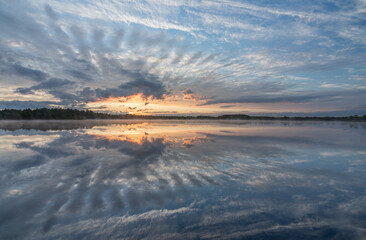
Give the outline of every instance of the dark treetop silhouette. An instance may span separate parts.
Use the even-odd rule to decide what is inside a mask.
[[[46,108],[42,108],[38,109],[26,109],[22,110],[10,109],[6,109],[0,110],[0,119],[15,120],[47,119],[109,119],[220,119],[218,120],[227,119],[235,119],[258,120],[310,120],[333,121],[366,121],[366,115],[361,116],[353,115],[355,116],[337,117],[286,117],[288,116],[281,117],[259,116],[251,116],[243,114],[231,114],[221,115],[216,117],[212,116],[168,116],[138,115],[124,114],[116,115],[104,113],[98,113],[88,110],[67,109],[55,108],[50,109]]]

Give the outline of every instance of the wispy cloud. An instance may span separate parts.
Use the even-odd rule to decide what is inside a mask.
[[[297,93],[318,90],[318,86],[348,86],[351,91],[362,88],[365,73],[362,69],[365,63],[361,22],[365,6],[361,1],[351,1],[349,5],[338,2],[329,3],[332,7],[318,3],[311,7],[297,3],[287,4],[277,3],[269,4],[231,1],[203,1],[199,4],[193,1],[174,2],[170,1],[122,2],[118,1],[96,2],[88,1],[82,2],[66,1],[29,1],[22,3],[4,3],[0,12],[1,48],[0,70],[3,83],[9,88],[18,91],[2,97],[12,99],[13,94],[23,94],[24,99],[42,93],[42,98],[36,99],[44,102],[53,101],[61,106],[80,107],[99,98],[120,97],[142,93],[145,97],[175,99],[186,89],[194,91],[195,99],[214,101],[231,98],[240,99],[251,102],[262,103],[262,107],[271,100],[279,104],[284,99],[289,102],[300,103]],[[46,86],[49,79],[65,79],[73,83],[58,88]],[[193,100],[192,94],[186,95],[181,100]],[[254,95],[263,101],[252,99]],[[353,68],[352,74],[346,69]],[[285,97],[276,97],[282,93]],[[348,102],[343,108],[349,107]]]

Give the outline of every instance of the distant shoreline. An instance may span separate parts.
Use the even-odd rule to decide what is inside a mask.
[[[285,116],[281,117],[261,116],[251,116],[243,114],[228,114],[217,116],[171,116],[137,115],[127,114],[115,115],[103,113],[98,113],[88,110],[65,109],[55,108],[50,109],[46,108],[39,109],[26,109],[22,110],[10,109],[6,109],[0,110],[0,120],[99,120],[134,120],[132,119],[141,120],[263,120],[286,121],[362,121],[366,121],[366,115],[360,116],[357,115],[341,117],[289,117]]]

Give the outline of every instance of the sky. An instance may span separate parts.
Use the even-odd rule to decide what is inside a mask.
[[[366,0],[276,1],[217,1],[181,1],[165,0],[136,1],[48,0],[10,1],[0,0],[0,109],[9,108],[16,109],[50,107],[89,109],[97,112],[164,115],[215,115],[226,114],[323,116],[366,115]]]

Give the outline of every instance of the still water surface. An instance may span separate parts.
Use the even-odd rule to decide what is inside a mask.
[[[239,121],[97,121],[0,121],[0,239],[327,239],[366,239],[366,123]]]

